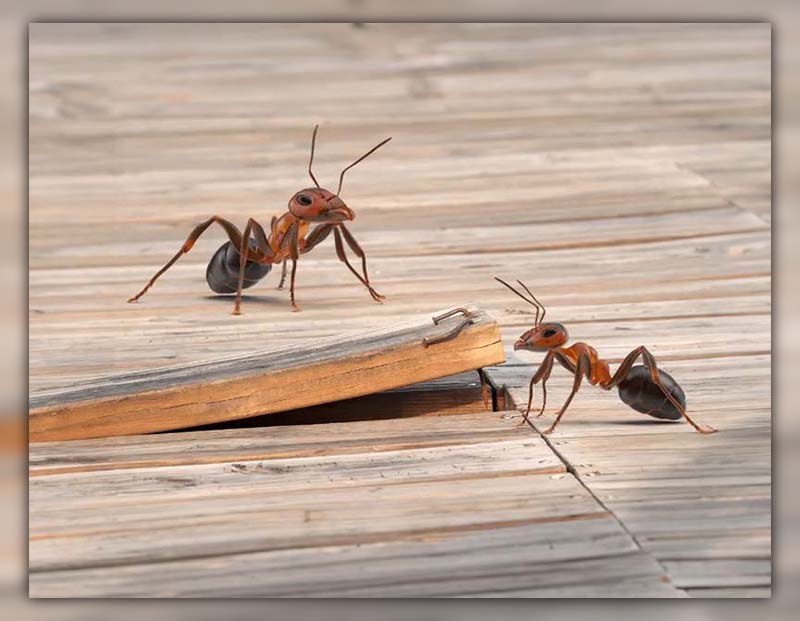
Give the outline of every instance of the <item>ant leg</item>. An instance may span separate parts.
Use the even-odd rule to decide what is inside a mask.
[[[541,379],[543,396],[542,399],[542,404],[540,409],[535,418],[541,417],[544,413],[546,407],[547,399],[547,392],[546,383],[550,376],[552,369],[553,363],[557,355],[558,354],[553,353],[553,357],[549,363],[547,368],[543,374]],[[559,357],[559,359],[562,364],[564,359]]]
[[[249,242],[253,221],[251,217],[247,222],[239,249],[239,276],[237,280],[237,289],[235,299],[234,309],[232,315],[241,315],[240,311],[241,297],[244,275],[245,268],[249,253]]]
[[[284,286],[285,281],[287,274],[287,265],[288,259],[284,259],[282,263],[282,268],[281,277],[277,289],[282,290]]]
[[[548,351],[545,357],[537,370],[530,380],[529,389],[529,397],[526,411],[520,425],[527,423],[529,425],[533,427],[529,419],[529,416],[533,400],[534,385],[541,380],[546,381],[550,374],[553,365],[554,355],[552,351]],[[539,416],[543,412],[546,401],[546,388],[543,382],[544,396],[544,401]]]
[[[297,225],[293,224],[291,228],[287,232],[285,239],[288,239],[290,257],[292,260],[292,267],[290,285],[290,299],[294,313],[301,310],[295,302],[294,289],[297,265],[297,261],[300,255],[300,249],[298,229]],[[328,224],[325,224],[315,227],[306,239],[305,245],[303,249],[304,254],[320,243],[334,230],[334,225]],[[284,259],[282,270],[282,276],[278,289],[282,288],[286,274],[286,259]]]
[[[629,353],[623,360],[617,370],[609,381],[601,386],[606,389],[611,389],[624,379],[640,355],[642,355],[645,348],[643,346],[639,346]]]
[[[359,280],[369,289],[371,295],[375,301],[380,302],[386,297],[377,292],[370,284],[367,270],[366,255],[350,231],[346,227],[343,223],[340,226],[342,235],[347,243],[353,251],[362,261],[363,278],[359,276]],[[355,272],[351,267],[351,271]]]
[[[542,388],[543,396],[542,405],[539,411],[536,416],[536,418],[541,417],[544,413],[546,405],[547,399],[547,395],[546,382],[549,377],[549,371],[546,377],[543,378],[542,383]]]
[[[340,260],[345,263],[348,268],[356,277],[359,281],[367,287],[372,297],[376,302],[381,303],[383,298],[369,284],[351,265],[348,259],[343,246],[341,233],[339,231],[337,226],[333,231],[337,255]]]
[[[713,427],[699,425],[689,417],[685,410],[681,405],[662,384],[660,378],[655,358],[645,347],[641,347],[642,358],[645,365],[650,372],[651,379],[661,390],[665,396],[695,430],[700,433],[707,434],[715,433],[717,429]]]
[[[640,355],[645,366],[650,372],[651,379],[659,388],[665,396],[695,430],[701,433],[707,434],[717,432],[715,428],[708,426],[701,426],[695,423],[688,415],[685,410],[664,387],[661,383],[655,357],[643,346],[639,346],[627,355],[614,374],[610,381],[602,385],[603,388],[609,389],[615,386],[625,378]]]
[[[282,262],[282,266],[281,277],[279,283],[276,288],[279,290],[283,289],[287,274],[287,265],[288,259],[284,259]]]
[[[217,216],[212,217],[198,225],[194,228],[179,251],[159,270],[155,274],[138,294],[128,299],[129,304],[135,302],[151,288],[157,279],[173,265],[183,255],[189,252],[197,240],[209,227],[212,223],[216,222],[224,228],[232,244],[237,248],[241,246],[242,240],[241,234],[236,226],[230,222]]]
[[[491,410],[490,406],[489,391],[489,384],[486,377],[485,373],[482,369],[478,369],[478,373],[480,381],[482,398],[486,410]]]
[[[523,419],[518,426],[521,426],[525,424],[532,426],[529,419],[530,410],[532,405],[533,399],[534,389],[536,374],[535,374],[530,378],[529,389],[529,394],[527,406],[525,414],[523,415]]]
[[[292,260],[292,266],[290,284],[290,299],[293,312],[300,312],[301,310],[297,305],[295,301],[295,281],[297,265],[297,261],[299,257],[299,250],[298,229],[296,224],[292,224],[289,232],[290,240],[289,242],[290,256]]]
[[[247,262],[251,255],[254,255],[254,260],[261,262],[268,262],[273,256],[269,247],[266,235],[260,224],[252,218],[249,218],[242,237],[241,245],[239,249],[239,274],[234,309],[232,314],[237,315],[241,314],[240,309],[245,270]],[[255,240],[258,251],[253,251],[249,243],[251,231]]]
[[[298,255],[307,253],[317,245],[326,239],[335,225],[327,224],[321,224],[313,229],[305,240],[305,244],[301,251],[299,247],[299,240],[298,243]],[[284,258],[282,265],[282,271],[280,281],[276,289],[282,290],[287,276],[287,267],[288,259]]]
[[[310,232],[306,238],[304,247],[301,254],[305,254],[325,240],[329,235],[336,225],[330,224],[321,224],[316,227]]]
[[[591,362],[585,354],[581,354],[578,359],[577,363],[572,391],[564,404],[558,414],[551,426],[542,432],[545,435],[552,433],[555,428],[576,394],[580,387],[583,376],[589,373],[591,366]]]

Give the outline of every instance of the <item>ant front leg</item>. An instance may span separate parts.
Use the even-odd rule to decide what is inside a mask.
[[[345,263],[350,271],[367,287],[370,294],[376,302],[381,303],[386,297],[378,293],[370,284],[367,270],[366,257],[363,250],[344,224],[340,224],[334,231],[335,242],[337,254],[340,260]],[[341,238],[342,236],[353,251],[362,261],[363,276],[356,271],[349,262],[345,253]],[[338,229],[341,228],[341,236]]]
[[[591,367],[591,361],[585,354],[581,354],[578,358],[575,369],[575,373],[572,391],[562,407],[553,423],[545,430],[541,433],[547,435],[553,432],[561,418],[569,406],[580,387],[583,376],[589,374]]]
[[[287,234],[290,256],[292,260],[292,267],[290,289],[290,295],[293,311],[298,312],[302,310],[295,304],[294,289],[297,261],[301,253],[300,248],[298,228],[293,224]],[[317,245],[326,239],[335,225],[329,224],[322,224],[313,229],[306,239],[302,252],[307,253]],[[283,260],[282,276],[278,288],[282,288],[285,280],[287,259]]]
[[[541,408],[537,417],[541,416],[545,410],[547,396],[546,389],[546,382],[551,373],[554,359],[554,354],[551,349],[546,355],[539,367],[532,377],[529,386],[529,397],[526,411],[520,425],[527,423],[527,424],[534,428],[529,419],[529,416],[533,400],[534,385],[542,381],[543,397],[543,402]]]
[[[293,223],[288,231],[289,239],[289,245],[290,257],[292,260],[292,266],[290,282],[290,299],[293,312],[300,312],[301,310],[297,305],[295,301],[295,282],[297,266],[297,262],[299,258],[299,247],[298,228],[297,223]]]
[[[232,223],[218,216],[212,216],[212,217],[198,225],[194,228],[181,248],[148,282],[140,292],[134,296],[128,299],[129,304],[135,302],[151,288],[157,279],[173,265],[174,265],[181,256],[189,252],[199,237],[215,222],[222,226],[226,232],[231,242],[235,248],[241,247],[242,241],[242,235],[236,226]]]
[[[655,357],[644,346],[640,346],[631,352],[623,361],[607,385],[610,388],[623,381],[630,371],[637,358],[641,355],[644,366],[649,370],[651,380],[661,391],[666,398],[681,415],[697,432],[705,434],[715,433],[717,429],[713,427],[700,425],[691,419],[684,408],[672,395],[663,384],[660,377]]]
[[[321,224],[314,228],[308,235],[305,240],[305,245],[302,251],[303,254],[307,253],[326,239],[337,225],[325,223],[327,224]]]
[[[490,405],[490,386],[487,378],[485,373],[482,369],[478,369],[478,373],[481,389],[481,393],[482,399],[485,409],[490,410],[492,409]]]

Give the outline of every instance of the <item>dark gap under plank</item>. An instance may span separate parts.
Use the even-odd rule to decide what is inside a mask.
[[[369,395],[272,414],[188,428],[179,431],[196,431],[329,423],[340,423],[370,420],[465,414],[478,411],[484,407],[480,379],[477,371],[463,373]],[[495,409],[490,401],[489,410]]]

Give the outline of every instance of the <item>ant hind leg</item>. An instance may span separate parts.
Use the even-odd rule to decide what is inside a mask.
[[[707,425],[700,425],[690,418],[685,409],[672,395],[661,382],[655,358],[645,347],[641,347],[641,351],[643,363],[649,370],[651,379],[659,388],[664,395],[690,425],[698,432],[704,434],[710,434],[719,431],[715,428]]]
[[[128,299],[129,303],[137,302],[153,285],[158,278],[177,262],[180,257],[189,252],[199,237],[215,222],[224,228],[231,242],[235,248],[240,248],[242,243],[242,235],[236,226],[232,223],[218,216],[212,216],[212,217],[196,226],[189,235],[179,251],[159,270],[155,274],[147,283],[140,292]]]

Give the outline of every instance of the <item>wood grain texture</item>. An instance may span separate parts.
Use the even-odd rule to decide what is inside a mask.
[[[510,591],[548,597],[573,592],[592,596],[614,596],[633,582],[641,595],[675,597],[684,595],[670,584],[656,560],[643,552],[567,471],[560,459],[540,440],[505,413],[479,413],[434,418],[421,427],[416,418],[306,426],[164,434],[32,445],[30,564],[31,596],[59,596],[76,587],[72,595],[153,596],[225,595],[230,596],[485,596]]]
[[[713,438],[697,438],[688,427],[643,420],[611,394],[585,389],[577,397],[548,449],[573,472],[472,479],[461,496],[475,514],[452,512],[426,494],[461,486],[420,480],[404,502],[387,500],[385,519],[396,525],[415,502],[438,512],[422,528],[438,529],[436,537],[383,541],[369,510],[335,513],[337,524],[379,539],[358,544],[326,535],[304,548],[263,550],[236,531],[236,554],[189,559],[212,545],[224,549],[225,530],[204,513],[219,511],[215,498],[192,498],[162,562],[151,562],[128,543],[127,504],[107,514],[123,522],[119,534],[82,532],[73,543],[59,534],[70,519],[80,531],[83,508],[94,525],[116,486],[149,504],[158,489],[168,498],[186,468],[221,481],[216,493],[244,494],[225,464],[244,463],[246,476],[279,486],[279,473],[249,471],[252,463],[290,460],[298,488],[297,460],[305,460],[317,484],[335,456],[375,455],[385,476],[406,476],[411,462],[440,476],[448,464],[496,473],[486,456],[509,439],[494,418],[476,414],[408,419],[409,428],[385,417],[413,407],[379,396],[372,422],[191,432],[184,443],[174,434],[37,444],[31,454],[31,525],[58,537],[34,539],[31,558],[44,563],[30,581],[35,594],[282,594],[546,596],[638,596],[762,597],[770,593],[769,553],[771,285],[771,32],[768,24],[527,24],[260,24],[32,25],[30,32],[30,390],[62,390],[101,374],[127,373],[288,346],[390,326],[471,299],[499,321],[509,365],[487,369],[491,380],[520,404],[537,355],[510,351],[510,345],[534,317],[491,276],[525,280],[576,340],[588,341],[614,363],[637,345],[647,345],[686,390],[691,413],[723,430]],[[206,262],[223,238],[210,230],[137,306],[123,303],[178,248],[193,225],[216,213],[243,226],[250,215],[266,223],[308,179],[305,172],[311,128],[321,122],[314,170],[324,186],[365,149],[391,134],[392,142],[348,174],[343,197],[358,214],[351,229],[368,254],[371,279],[388,301],[375,306],[325,243],[301,259],[298,272],[300,315],[293,314],[274,274],[246,293],[242,317],[230,317],[231,300],[210,295],[203,277]],[[524,498],[542,498],[542,514],[556,520],[577,501],[555,493],[559,481],[608,517],[510,526],[514,519],[535,519]],[[554,373],[550,407],[563,398],[568,378]],[[494,523],[484,522],[508,497],[521,503]],[[498,466],[525,463],[521,446]],[[250,516],[269,524],[270,509],[261,504]],[[451,523],[484,525],[439,536]],[[331,97],[304,97],[309,82]],[[84,566],[60,570],[74,552]],[[50,497],[64,524],[46,512]],[[313,571],[318,582],[301,582],[302,571]],[[140,552],[154,543],[139,532]],[[154,504],[144,523],[160,516]]]
[[[189,427],[284,411],[351,398],[500,363],[505,360],[497,323],[477,308],[468,307],[472,320],[454,339],[428,346],[423,341],[446,334],[465,319],[460,314],[436,324],[427,316],[385,329],[319,341],[312,346],[290,347],[196,363],[112,376],[104,376],[68,389],[36,394],[31,397],[29,436],[33,442],[125,435]]]

